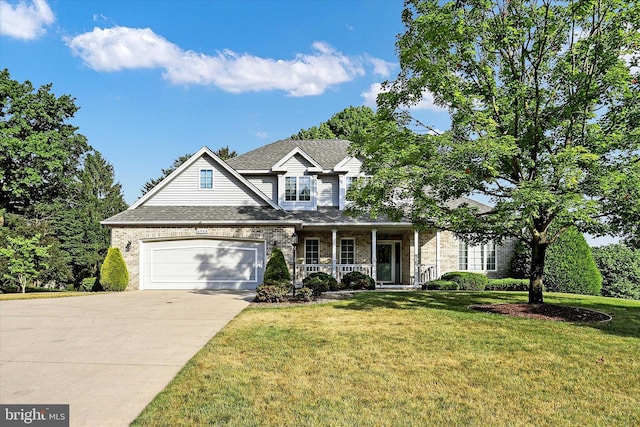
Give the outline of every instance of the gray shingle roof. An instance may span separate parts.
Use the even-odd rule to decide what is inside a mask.
[[[374,224],[389,223],[387,219],[381,218],[373,220],[367,217],[356,218],[348,216],[336,207],[319,207],[317,211],[283,211],[265,207],[221,206],[141,206],[135,209],[127,210],[102,221],[106,225],[142,225],[181,224],[185,225],[212,224],[225,224],[260,223],[317,225],[324,224]]]
[[[268,170],[290,152],[297,147],[298,147],[321,165],[323,169],[327,170],[331,169],[348,156],[347,149],[350,144],[347,140],[334,139],[320,140],[282,140],[266,145],[233,158],[226,160],[227,164],[237,170]]]

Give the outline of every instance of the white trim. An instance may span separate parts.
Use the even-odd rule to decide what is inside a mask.
[[[349,156],[347,156],[334,166],[333,171],[338,172],[348,172],[351,170],[350,169],[346,167],[347,163],[354,159],[355,159],[355,157]]]
[[[285,165],[287,161],[296,155],[300,155],[306,160],[314,166],[307,168],[307,172],[313,172],[320,173],[324,170],[321,165],[299,147],[296,147],[292,150],[275,164],[272,166],[271,170],[275,172],[287,172],[288,170]]]
[[[135,209],[143,204],[149,199],[163,188],[205,154],[212,158],[220,166],[260,198],[266,202],[270,206],[278,210],[283,210],[280,206],[272,200],[255,186],[211,151],[208,147],[204,146],[201,149],[152,189],[140,198],[127,209],[131,210]]]
[[[419,238],[420,234],[417,229],[414,229],[414,248],[413,246],[414,254],[414,285],[418,285],[420,278],[420,260],[421,256],[420,251]]]
[[[214,190],[215,186],[215,179],[214,168],[209,168],[201,167],[200,169],[199,167],[198,180],[198,190],[201,191],[210,191]],[[202,184],[202,171],[211,171],[211,186],[210,188],[204,187],[203,189]]]

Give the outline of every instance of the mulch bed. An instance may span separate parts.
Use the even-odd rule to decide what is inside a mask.
[[[567,306],[544,304],[511,303],[513,304],[495,304],[473,305],[469,306],[470,309],[491,313],[519,317],[555,321],[578,322],[602,322],[611,320],[611,316],[607,314],[591,310]]]

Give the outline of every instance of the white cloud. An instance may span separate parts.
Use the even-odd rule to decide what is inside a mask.
[[[46,26],[52,24],[55,20],[55,16],[45,0],[34,0],[31,4],[21,1],[13,6],[4,0],[0,0],[0,34],[19,39],[26,40],[32,40],[37,38],[46,32]]]
[[[365,58],[373,65],[374,69],[374,73],[381,76],[386,78],[391,74],[391,70],[397,67],[397,64],[380,59],[369,56]]]
[[[436,112],[442,111],[446,111],[446,109],[436,105],[432,93],[426,90],[422,94],[421,100],[415,105],[407,106],[411,110],[428,110]],[[365,91],[360,95],[363,97],[365,105],[375,109],[377,106],[376,102],[378,94],[383,93],[382,83],[374,83]]]
[[[229,92],[238,93],[250,91],[283,90],[293,96],[319,95],[329,87],[352,80],[357,76],[364,75],[365,71],[358,59],[349,58],[326,43],[316,41],[312,46],[315,53],[298,55],[289,60],[263,58],[248,54],[225,50],[213,56],[185,50],[154,33],[150,28],[142,29],[122,27],[114,27],[107,29],[95,28],[92,32],[81,34],[69,40],[68,44],[74,54],[78,56],[91,68],[97,71],[117,71],[122,69],[157,68],[164,70],[163,76],[174,84],[187,84],[212,85]]]
[[[265,139],[269,137],[269,135],[267,131],[260,131],[256,133],[256,136],[262,139]]]

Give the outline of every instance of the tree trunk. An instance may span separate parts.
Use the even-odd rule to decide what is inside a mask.
[[[529,304],[540,304],[544,303],[543,298],[543,278],[545,259],[545,255],[548,243],[541,243],[536,239],[534,239],[531,244],[532,251],[530,275],[529,296]]]

